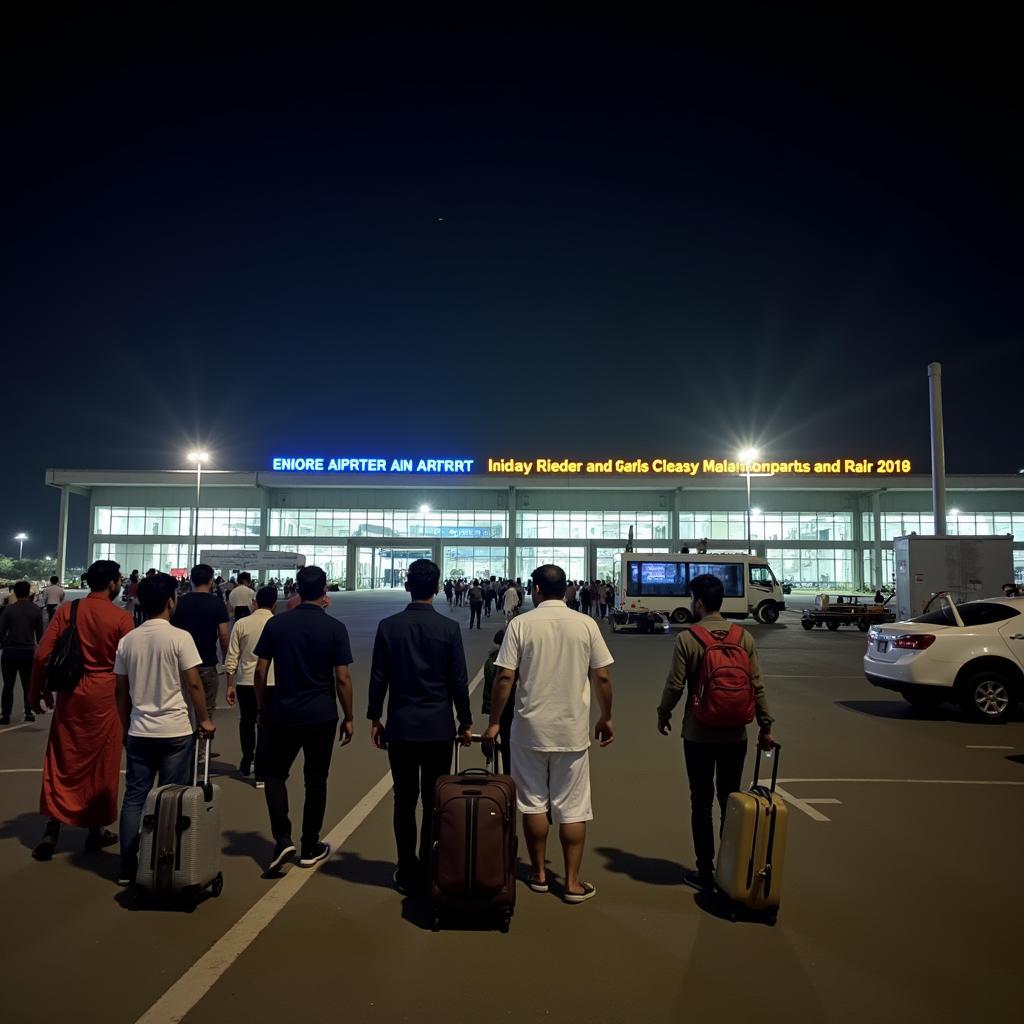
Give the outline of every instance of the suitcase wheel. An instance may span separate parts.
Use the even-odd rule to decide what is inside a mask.
[[[214,897],[219,897],[223,889],[223,876],[219,871],[211,884],[211,892]]]

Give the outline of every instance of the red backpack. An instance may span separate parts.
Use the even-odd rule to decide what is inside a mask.
[[[691,633],[705,649],[692,699],[693,719],[701,725],[716,728],[733,728],[746,726],[754,719],[756,704],[749,656],[741,644],[742,629],[734,623],[723,638],[700,626],[691,626]]]

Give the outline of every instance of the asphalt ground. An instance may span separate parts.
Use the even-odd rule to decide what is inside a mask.
[[[325,827],[344,838],[332,857],[312,873],[293,866],[277,881],[260,877],[271,843],[263,795],[237,775],[237,711],[219,710],[216,766],[222,797],[225,891],[190,911],[142,907],[116,886],[117,852],[84,854],[81,830],[66,829],[54,861],[38,865],[28,856],[44,824],[36,809],[48,720],[29,725],[0,731],[0,900],[3,928],[0,1004],[4,1021],[213,1022],[341,1017],[355,1021],[743,1021],[766,1016],[803,1021],[919,1020],[1020,1019],[1020,924],[1024,911],[1019,862],[1024,833],[1024,720],[993,728],[962,721],[952,708],[926,714],[867,684],[861,675],[862,633],[801,630],[795,611],[773,626],[753,625],[782,751],[780,778],[789,803],[790,825],[782,908],[776,928],[754,921],[731,922],[718,904],[681,883],[692,856],[680,739],[656,734],[655,713],[674,639],[609,634],[615,689],[615,744],[592,755],[595,810],[583,875],[598,887],[596,899],[575,908],[520,885],[516,915],[507,936],[482,925],[430,931],[430,910],[392,890],[393,843],[386,757],[371,747],[363,712],[375,622],[403,605],[401,594],[333,594],[331,611],[348,623],[353,642],[358,731],[352,745],[335,753]],[[485,659],[497,618],[483,630],[464,633],[472,676]],[[554,836],[549,849],[556,882],[562,870]],[[301,771],[291,785],[293,808],[301,803]]]

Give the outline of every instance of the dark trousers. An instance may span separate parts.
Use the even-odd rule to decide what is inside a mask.
[[[684,740],[684,757],[690,787],[691,825],[698,872],[713,872],[715,850],[713,820],[713,805],[716,793],[721,813],[720,837],[729,795],[740,790],[747,747],[747,740],[738,742],[718,743],[704,743]]]
[[[489,618],[491,614],[491,610],[493,602],[493,597],[490,596],[486,597],[484,602],[485,614]]]
[[[483,606],[483,603],[470,602],[470,610],[471,612],[469,628],[473,628],[474,618],[478,628],[482,628],[481,623],[481,614]]]
[[[0,698],[0,711],[4,718],[9,718],[12,712],[15,681],[20,674],[23,696],[24,711],[26,715],[30,711],[28,698],[34,653],[33,650],[5,649],[0,657],[0,670],[2,670],[2,698]]]
[[[327,783],[338,724],[336,720],[303,725],[277,725],[270,720],[265,794],[275,842],[292,836],[286,781],[300,749],[304,755],[305,796],[302,831],[302,850],[309,851],[317,844],[325,813],[327,794]]]
[[[419,863],[424,869],[429,866],[436,781],[451,771],[453,745],[452,741],[393,741],[388,743],[388,754],[393,780],[394,802],[394,825],[399,869],[406,874],[414,873],[417,866],[417,834],[416,813],[417,803],[422,802],[422,822],[419,839]]]
[[[242,760],[255,764],[255,779],[265,781],[268,740],[267,730],[258,726],[257,718],[257,706],[254,685],[237,685],[236,692],[240,714],[239,725],[239,732]],[[272,699],[272,688],[268,688],[267,695],[268,701]],[[268,718],[272,716],[272,704],[268,710]]]

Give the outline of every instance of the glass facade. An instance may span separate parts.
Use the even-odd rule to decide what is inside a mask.
[[[270,509],[269,514],[269,537],[420,537],[466,539],[505,538],[507,514],[499,511],[435,511],[423,513],[406,509]]]
[[[191,536],[193,529],[192,518],[193,508],[185,506],[162,507],[98,506],[94,508],[93,531],[95,535],[124,536]],[[198,524],[200,537],[230,537],[259,536],[261,513],[260,508],[200,508]]]
[[[786,549],[766,548],[766,556],[778,580],[791,581],[796,588],[823,589],[853,586],[853,551],[849,549]]]
[[[1024,514],[998,513],[980,514],[959,512],[955,515],[947,514],[947,534],[952,535],[998,535],[1013,534],[1015,538],[1024,539]],[[934,521],[931,512],[895,513],[886,512],[880,515],[882,541],[891,541],[896,537],[916,533],[920,535],[934,535]],[[863,540],[874,541],[874,518],[872,513],[863,513],[862,518]]]
[[[833,512],[759,512],[750,516],[751,539],[757,541],[793,540],[827,542],[846,542],[852,540],[852,514]],[[701,538],[742,541],[746,539],[746,512],[707,511],[679,513],[680,539],[693,541]]]
[[[624,548],[598,547],[596,554],[596,579],[603,581],[611,581],[618,585],[621,568],[620,556],[624,553]],[[652,547],[636,546],[633,550],[638,553],[645,553],[668,552],[668,546]],[[587,579],[586,575],[577,578]]]
[[[670,539],[670,514],[666,512],[632,512],[544,511],[522,511],[516,513],[517,539],[627,539],[631,525],[636,539]]]
[[[545,564],[556,564],[566,572],[567,577],[576,580],[585,579],[587,575],[586,547],[582,545],[567,545],[563,546],[543,546],[517,547],[515,576],[525,580],[538,567]]]
[[[499,577],[507,576],[507,548],[494,546],[453,546],[445,545],[443,550],[442,567],[442,578],[486,579],[493,575]]]
[[[329,583],[336,583],[343,587],[346,582],[347,546],[288,544],[268,544],[267,549],[273,551],[284,551],[295,552],[306,557],[305,565],[319,565],[326,574]],[[283,579],[294,577],[294,573],[286,573],[278,571],[274,577]]]
[[[118,562],[125,576],[129,575],[132,570],[138,569],[140,573],[144,573],[150,568],[155,568],[159,571],[168,572],[172,569],[190,569],[191,551],[191,542],[145,544],[141,543],[118,543],[100,542],[93,545],[93,560],[106,559]],[[258,550],[258,545],[235,545],[237,549]],[[231,567],[214,566],[219,570],[227,570]]]

